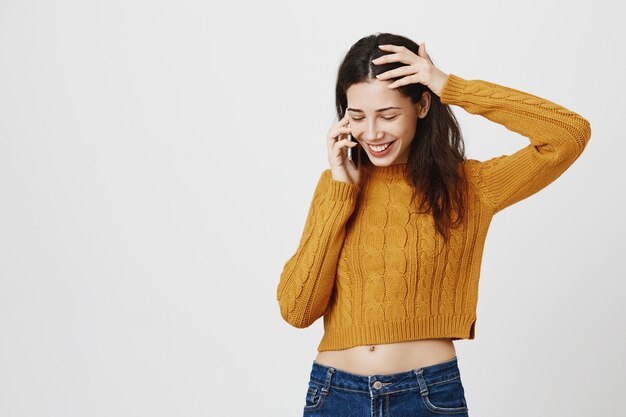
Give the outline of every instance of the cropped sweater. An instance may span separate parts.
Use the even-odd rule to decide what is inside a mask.
[[[530,139],[530,144],[516,152],[483,161],[464,159],[459,165],[461,174],[466,176],[469,185],[465,203],[466,215],[460,227],[451,230],[447,244],[436,231],[432,214],[419,213],[410,202],[413,190],[406,178],[407,163],[380,167],[364,163],[359,185],[333,179],[330,168],[323,171],[316,186],[302,235],[296,251],[285,263],[278,283],[276,295],[283,320],[298,328],[307,327],[324,315],[324,334],[318,346],[318,351],[343,349],[360,345],[388,343],[431,338],[474,339],[481,259],[488,229],[494,214],[542,189],[555,180],[578,158],[590,139],[591,131],[589,122],[578,114],[548,100],[507,87],[481,80],[467,80],[450,73],[440,95],[441,103],[460,106],[470,113],[480,115]]]

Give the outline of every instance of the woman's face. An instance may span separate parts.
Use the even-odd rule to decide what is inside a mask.
[[[373,164],[377,166],[387,166],[393,164],[404,163],[408,162],[409,146],[415,134],[417,119],[426,116],[430,102],[430,93],[425,93],[421,101],[417,103],[411,103],[410,98],[402,94],[396,89],[387,88],[391,81],[384,80],[374,80],[351,85],[346,92],[350,127],[353,136],[366,151]]]

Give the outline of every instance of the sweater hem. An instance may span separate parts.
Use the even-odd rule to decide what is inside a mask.
[[[465,339],[474,340],[476,314],[466,315],[445,315],[421,317],[403,321],[383,322],[376,322],[348,327],[325,327],[324,335],[317,348],[318,352],[329,350],[339,350],[369,344],[385,344],[404,341],[439,338]]]

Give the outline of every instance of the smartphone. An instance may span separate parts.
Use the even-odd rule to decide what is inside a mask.
[[[348,158],[349,160],[357,171],[360,163],[360,146],[354,137],[350,134],[349,137],[350,141],[353,142],[357,143],[357,145],[353,147],[349,147],[347,150],[348,154]]]

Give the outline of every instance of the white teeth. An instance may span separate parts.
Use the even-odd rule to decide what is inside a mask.
[[[370,148],[376,152],[381,152],[388,148],[389,147],[391,143],[387,143],[387,144],[379,146],[374,146],[367,144],[371,147]]]

